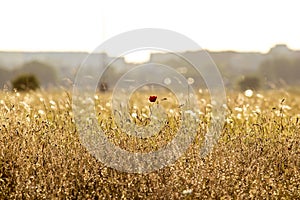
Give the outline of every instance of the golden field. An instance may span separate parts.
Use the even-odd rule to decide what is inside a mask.
[[[106,166],[89,154],[81,143],[72,112],[72,96],[70,92],[64,91],[41,91],[24,93],[12,92],[0,92],[0,199],[94,199],[98,197],[105,199],[219,199],[256,199],[271,198],[296,199],[300,198],[300,94],[296,92],[272,91],[249,94],[231,92],[227,94],[228,111],[220,138],[213,150],[207,157],[201,158],[199,152],[206,131],[209,124],[209,114],[211,107],[208,96],[204,94],[199,94],[199,127],[196,138],[185,154],[173,164],[154,172],[143,174],[137,174],[121,172]],[[129,151],[152,151],[160,148],[171,140],[176,133],[180,119],[176,115],[178,106],[176,101],[168,94],[157,94],[160,104],[170,112],[168,116],[168,126],[163,128],[163,134],[156,134],[150,138],[144,139],[137,139],[122,133],[115,134],[116,126],[111,115],[109,100],[110,94],[95,94],[96,109],[99,123],[111,141]],[[131,107],[130,114],[139,126],[147,126],[150,106],[146,94],[136,94],[130,101]]]

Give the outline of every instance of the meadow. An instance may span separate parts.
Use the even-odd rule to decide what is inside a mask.
[[[206,157],[200,157],[199,152],[204,136],[208,126],[211,107],[208,96],[199,93],[199,127],[196,138],[186,152],[175,163],[153,172],[140,174],[121,172],[106,166],[92,156],[81,143],[72,112],[72,94],[67,91],[55,91],[51,92],[40,90],[41,91],[23,93],[4,91],[0,93],[0,199],[93,199],[97,198],[110,199],[259,199],[269,198],[300,199],[300,94],[295,91],[278,90],[249,93],[227,92],[228,111],[219,141],[214,147],[213,151]],[[116,128],[112,118],[109,101],[110,94],[98,92],[95,96],[96,107],[99,123],[111,141],[129,151],[142,151],[146,152],[156,150],[170,141],[176,132],[180,120],[176,115],[176,101],[171,101],[172,97],[167,94],[156,94],[160,100],[161,105],[172,111],[168,118],[169,122],[162,134],[157,134],[148,139],[136,139],[125,134],[113,134]],[[147,94],[137,94],[140,98],[133,98],[131,115],[139,126],[147,126],[149,111],[137,103],[148,102]]]

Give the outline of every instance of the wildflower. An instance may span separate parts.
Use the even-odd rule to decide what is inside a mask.
[[[193,189],[185,189],[187,190],[183,190],[182,194],[191,194],[193,191]]]
[[[54,106],[56,105],[55,101],[51,100],[50,99],[49,103]]]
[[[40,115],[44,115],[46,113],[42,110],[38,110],[38,112]]]
[[[239,107],[235,107],[234,110],[240,112],[244,111],[243,110],[243,109]]]
[[[263,95],[259,94],[256,95],[256,96],[261,99],[264,97]]]
[[[187,110],[186,112],[185,110],[185,114],[189,114],[194,117],[196,116],[196,113],[191,110]]]
[[[292,108],[290,106],[286,105],[282,105],[281,109],[282,108],[284,110],[291,110]]]
[[[137,113],[133,113],[130,115],[134,118],[137,118],[138,114],[137,116]]]
[[[250,89],[249,89],[244,92],[245,96],[250,97],[254,96],[253,95],[253,91]]]
[[[157,96],[150,96],[149,99],[150,102],[155,102],[157,98]]]
[[[188,84],[191,85],[194,83],[194,79],[190,77],[187,79]]]

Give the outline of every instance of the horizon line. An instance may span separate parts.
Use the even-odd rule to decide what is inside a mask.
[[[265,52],[256,50],[238,50],[230,49],[218,50],[214,50],[206,48],[195,50],[180,50],[176,52],[194,52],[202,50],[214,53],[230,52],[243,53],[255,53],[268,54],[270,51],[272,49],[278,46],[284,46],[293,51],[300,51],[300,49],[296,49],[290,48],[287,44],[281,43],[279,43],[269,48],[269,51]],[[94,53],[93,52],[82,50],[20,50],[0,49],[0,53],[75,53],[92,54]],[[107,52],[97,52],[93,54],[107,54]],[[152,52],[155,53],[155,51]]]

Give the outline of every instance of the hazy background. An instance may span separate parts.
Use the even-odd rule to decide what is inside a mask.
[[[0,1],[0,86],[9,85],[10,81],[22,73],[34,73],[44,87],[60,86],[71,87],[77,68],[86,56],[105,40],[123,32],[139,28],[160,28],[169,29],[183,34],[195,41],[203,48],[208,50],[221,71],[227,88],[243,89],[243,81],[254,89],[266,89],[284,87],[298,87],[300,74],[300,53],[296,50],[300,49],[299,4],[297,0],[275,1],[240,1],[236,0],[220,1],[215,0],[209,1],[139,1],[135,0],[121,1],[112,0],[108,1],[39,1],[35,0],[21,1]],[[113,65],[102,81],[111,84],[126,70],[134,66],[138,62],[156,61],[171,65],[188,77],[193,77],[193,72],[185,72],[185,64],[172,55],[147,52],[139,52],[119,59]],[[104,56],[106,61],[113,59],[111,52],[105,52],[108,54],[94,55],[95,63],[90,67],[95,70],[104,63],[97,63],[97,58]],[[179,49],[177,51],[197,51],[197,49]],[[201,80],[196,80],[195,84],[202,85]]]

